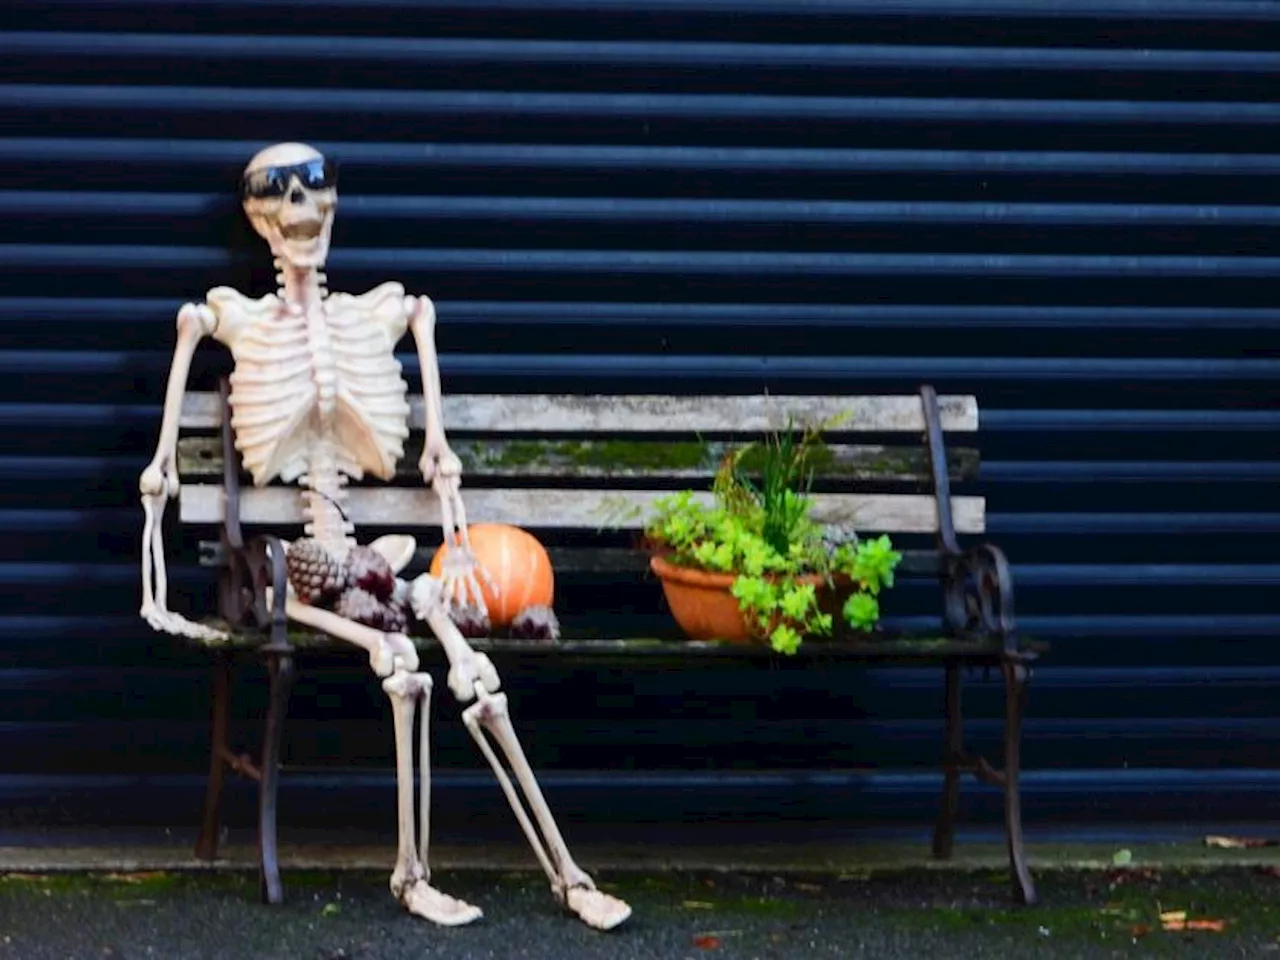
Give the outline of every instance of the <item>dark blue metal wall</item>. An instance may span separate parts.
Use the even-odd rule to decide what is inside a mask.
[[[437,299],[446,390],[913,390],[920,381],[979,396],[991,534],[1014,560],[1025,630],[1056,645],[1034,682],[1025,746],[1027,822],[1131,816],[1270,816],[1280,793],[1280,590],[1274,547],[1280,528],[1280,270],[1279,8],[1275,3],[1091,0],[1066,3],[824,0],[251,0],[8,0],[0,42],[0,714],[0,807],[11,824],[84,820],[193,823],[206,756],[206,680],[201,661],[138,621],[136,478],[153,450],[177,307],[216,283],[266,290],[270,268],[233,202],[239,168],[262,144],[290,138],[314,142],[345,165],[330,282],[353,291],[392,277]],[[619,789],[668,800],[664,815],[825,814],[919,820],[932,814],[940,686],[935,675],[907,670],[648,674],[534,668],[517,660],[501,664],[523,728],[560,804],[605,817]],[[331,818],[365,802],[390,812],[390,730],[380,693],[358,664],[301,683],[288,751],[298,765],[356,759],[375,767],[362,779],[289,778],[283,821]],[[455,772],[478,766],[442,685],[436,704],[438,759]],[[999,688],[979,682],[969,703],[978,746],[996,746]],[[201,590],[192,544],[174,540],[177,586]],[[214,346],[200,352],[195,386],[209,388],[226,360]],[[929,596],[901,594],[890,611],[897,620],[930,616]],[[801,783],[785,794],[780,779],[725,780],[750,768],[788,769]],[[443,787],[477,785],[486,806],[502,803],[485,779],[458,772]],[[263,697],[252,688],[236,714],[247,737]],[[653,585],[608,600],[652,610]],[[562,607],[601,601],[581,588],[562,594]],[[968,809],[994,814],[989,791]]]

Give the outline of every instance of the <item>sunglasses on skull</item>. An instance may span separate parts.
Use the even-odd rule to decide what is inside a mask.
[[[337,186],[337,164],[322,157],[294,165],[268,167],[248,172],[242,177],[241,190],[243,198],[262,199],[280,197],[284,195],[292,179],[296,177],[301,185],[310,189],[324,189]]]

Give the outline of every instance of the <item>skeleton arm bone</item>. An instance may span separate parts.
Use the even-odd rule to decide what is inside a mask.
[[[167,579],[163,546],[163,516],[167,499],[178,497],[179,487],[176,460],[176,449],[182,402],[186,389],[191,361],[198,343],[216,327],[217,319],[207,306],[188,303],[180,309],[177,319],[178,335],[166,389],[161,430],[155,455],[138,480],[144,516],[142,547],[142,570],[143,592],[140,614],[155,630],[200,639],[223,639],[227,634],[190,621],[167,609]]]
[[[460,605],[472,603],[483,608],[484,603],[477,577],[483,578],[490,590],[496,593],[496,585],[487,572],[476,564],[470,543],[465,509],[460,492],[461,480],[461,462],[449,447],[444,430],[441,386],[435,339],[435,306],[427,296],[421,296],[405,300],[409,328],[413,335],[419,357],[424,397],[424,450],[420,463],[424,480],[431,485],[441,502],[442,524],[445,543],[449,546],[443,565],[444,599],[450,603]]]
[[[405,303],[409,328],[413,335],[419,359],[423,386],[425,447],[420,463],[426,482],[432,483],[437,475],[458,477],[461,473],[461,463],[448,446],[443,425],[442,393],[435,339],[436,315],[434,305],[427,296],[406,298]]]

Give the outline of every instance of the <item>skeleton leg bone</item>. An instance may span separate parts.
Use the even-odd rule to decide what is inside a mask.
[[[536,780],[512,725],[505,693],[489,694],[478,682],[474,690],[478,701],[463,712],[463,720],[493,769],[515,814],[551,881],[553,895],[588,925],[601,930],[612,929],[626,920],[632,911],[628,904],[597,889],[591,877],[574,862]],[[485,738],[482,727],[492,736],[512,767],[550,851],[550,859],[536,835],[522,804],[501,764]]]
[[[401,634],[389,634],[344,618],[332,612],[305,604],[292,595],[286,600],[286,614],[288,618],[312,627],[361,647],[369,654],[371,667],[378,677],[388,678],[397,668],[412,671],[417,670],[419,663],[417,652],[409,638]],[[270,605],[272,591],[268,588],[266,602]]]
[[[505,693],[498,692],[499,680],[495,669],[487,657],[470,647],[450,619],[443,606],[441,584],[427,574],[412,582],[412,600],[416,614],[430,625],[450,661],[449,688],[460,701],[477,700],[463,712],[463,720],[492,769],[534,851],[549,878],[554,896],[588,925],[606,931],[629,918],[632,909],[626,903],[596,889],[593,879],[573,861],[512,726]],[[518,780],[538,829],[533,823],[503,766],[485,736],[485,730],[494,738]]]
[[[391,890],[409,912],[441,925],[454,926],[470,923],[484,915],[479,908],[443,893],[430,885],[427,861],[428,832],[429,756],[427,749],[431,683],[430,675],[397,670],[381,684],[392,702],[396,742],[399,838],[397,859],[390,881]],[[421,729],[421,843],[415,843],[413,791],[414,787],[412,729],[419,700],[422,706]]]
[[[316,628],[367,650],[374,673],[384,678],[382,685],[392,703],[396,747],[399,836],[397,860],[390,881],[391,890],[410,912],[444,926],[470,923],[483,915],[479,908],[447,895],[429,885],[427,862],[429,819],[429,709],[432,684],[429,674],[417,673],[418,657],[410,639],[400,634],[388,634],[308,605],[289,595],[285,604],[288,618]],[[414,809],[413,726],[419,700],[422,704],[421,749],[421,839],[415,842]]]

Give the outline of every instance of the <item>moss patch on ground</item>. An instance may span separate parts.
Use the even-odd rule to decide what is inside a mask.
[[[599,872],[598,884],[633,904],[633,920],[606,937],[584,927],[558,909],[539,871],[440,871],[432,879],[440,888],[482,906],[486,918],[474,927],[439,929],[407,916],[390,897],[385,871],[285,871],[286,903],[268,908],[257,901],[257,876],[251,871],[23,874],[0,875],[0,957],[165,956],[174,960],[192,957],[404,957],[508,956],[513,942],[529,957],[608,957],[614,960],[645,956],[788,957],[794,956],[875,957],[880,960],[922,956],[1236,956],[1280,953],[1280,872],[1271,867],[1217,869],[1129,867],[1091,870],[1045,870],[1036,875],[1042,903],[1028,909],[1012,904],[1007,870],[948,872],[926,870],[772,875],[739,871]]]

